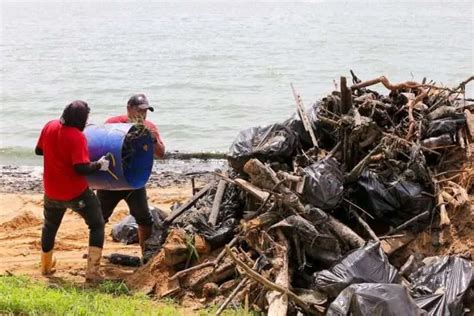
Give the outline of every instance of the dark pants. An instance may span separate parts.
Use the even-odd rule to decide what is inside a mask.
[[[99,202],[93,191],[88,188],[78,197],[69,201],[56,201],[44,196],[44,224],[42,230],[41,243],[43,252],[48,252],[53,249],[56,235],[67,208],[69,208],[78,213],[85,221],[89,228],[89,246],[102,248],[104,243],[104,228],[105,224],[102,215]]]
[[[108,221],[118,203],[122,200],[125,200],[129,208],[131,214],[135,219],[138,225],[149,226],[153,226],[153,220],[150,213],[147,200],[146,190],[144,187],[136,190],[109,191],[105,190],[97,190],[97,196],[99,200],[105,222],[109,222]]]

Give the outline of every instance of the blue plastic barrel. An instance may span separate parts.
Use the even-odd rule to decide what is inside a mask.
[[[113,155],[113,162],[110,163],[110,171],[99,171],[86,177],[90,187],[94,189],[113,190],[123,190],[136,189],[144,187],[150,176],[153,164],[153,142],[150,132],[142,126],[129,123],[113,123],[115,124],[93,125],[89,125],[85,128],[84,133],[88,142],[88,148],[91,161],[96,161],[101,157],[109,153]]]

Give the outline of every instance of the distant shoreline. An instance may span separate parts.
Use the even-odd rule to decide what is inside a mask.
[[[0,166],[4,165],[25,166],[42,166],[42,157],[34,155],[34,148],[24,147],[7,147],[5,148],[0,148]],[[226,160],[228,155],[226,152],[208,151],[197,152],[177,151],[167,151],[163,159],[155,159],[155,163],[160,161],[177,160],[192,160],[194,159],[207,161],[210,160]]]
[[[227,159],[227,154],[223,152],[183,152],[175,151],[173,152],[166,152],[165,155],[164,159],[175,159],[182,160],[199,159],[203,160],[216,159]]]
[[[212,158],[217,156],[206,156],[207,158],[198,159],[194,157],[202,157],[199,155],[185,155],[183,159],[178,159],[179,155],[174,154],[161,160],[155,160],[152,172],[146,186],[150,188],[165,187],[172,185],[181,184],[188,182],[192,179],[207,181],[209,178],[214,177],[212,173],[216,170],[221,170],[227,166],[227,161],[222,159]],[[42,181],[43,167],[40,165],[22,165],[0,164],[0,193],[43,193],[43,188]]]

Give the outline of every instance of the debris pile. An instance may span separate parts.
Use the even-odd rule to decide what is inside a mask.
[[[217,315],[229,304],[238,304],[273,315],[297,314],[314,315],[395,315],[441,314],[460,315],[473,278],[473,267],[469,257],[451,256],[427,258],[409,258],[405,265],[396,267],[388,260],[398,250],[427,228],[440,235],[450,224],[450,217],[469,203],[469,193],[474,177],[471,155],[474,134],[473,101],[464,98],[465,88],[474,76],[452,89],[424,81],[392,84],[384,77],[362,82],[351,71],[353,85],[348,87],[345,77],[341,78],[339,89],[306,109],[298,93],[293,89],[298,113],[283,123],[243,130],[230,147],[229,169],[218,173],[185,204],[176,206],[166,218],[155,214],[155,228],[152,236],[146,243],[148,262],[127,281],[132,288],[145,290],[159,297],[170,297],[220,305]],[[386,96],[369,88],[380,82],[390,91]]]

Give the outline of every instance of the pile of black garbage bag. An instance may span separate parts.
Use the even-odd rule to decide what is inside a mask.
[[[412,110],[410,103],[413,98],[409,89],[393,90],[388,96],[365,88],[352,90],[350,107],[346,111],[342,93],[336,91],[309,107],[304,114],[295,114],[283,123],[252,127],[241,131],[230,147],[228,155],[229,169],[224,173],[229,182],[224,194],[215,225],[209,224],[210,213],[218,190],[217,183],[183,213],[167,222],[163,216],[154,211],[155,226],[152,236],[146,243],[145,261],[160,251],[170,228],[182,228],[190,235],[198,234],[203,237],[213,250],[220,249],[232,240],[245,220],[268,214],[271,224],[261,229],[270,233],[274,230],[282,231],[289,241],[292,287],[323,293],[328,297],[326,315],[462,315],[474,281],[473,265],[469,259],[458,256],[443,256],[426,258],[417,263],[417,269],[408,275],[401,275],[390,262],[381,245],[360,223],[362,218],[379,238],[401,230],[418,232],[426,228],[437,214],[436,192],[438,183],[432,178],[433,172],[442,161],[444,148],[460,146],[459,130],[466,129],[465,104],[458,98],[427,94]],[[297,189],[291,188],[303,205],[305,212],[298,214],[287,214],[282,204],[257,203],[234,179],[251,180],[243,166],[253,158],[270,167],[275,175],[286,174],[300,182]],[[365,245],[356,247],[342,241],[326,224],[334,218],[348,226],[365,240]],[[127,243],[136,242],[136,225],[127,218],[114,229],[114,239]],[[305,114],[311,128],[303,124]],[[314,133],[317,143],[313,143],[310,132]],[[271,194],[268,200],[275,191],[259,188]]]
[[[334,298],[327,311],[327,315],[458,315],[464,315],[463,299],[468,299],[469,290],[474,284],[474,267],[471,261],[457,256],[443,256],[426,258],[418,269],[409,275],[408,279],[404,279],[390,263],[378,244],[370,242],[365,247],[355,250],[347,255],[342,261],[329,269],[317,272],[313,276],[313,286],[319,290],[324,291],[329,297]]]

